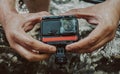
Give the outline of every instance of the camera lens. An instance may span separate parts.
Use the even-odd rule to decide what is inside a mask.
[[[75,33],[76,32],[75,27],[76,27],[75,20],[73,19],[63,19],[61,20],[61,24],[60,33],[63,34],[68,34]]]
[[[73,25],[71,22],[72,21],[65,21],[63,25],[64,30],[67,31],[72,31],[74,26]]]

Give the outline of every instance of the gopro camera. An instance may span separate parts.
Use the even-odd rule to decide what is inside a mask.
[[[70,44],[79,40],[79,30],[78,21],[76,17],[71,15],[67,16],[55,16],[43,17],[40,26],[41,24],[40,31],[40,35],[39,37],[41,38],[39,38],[42,42],[52,45],[56,46],[57,50],[55,56],[55,63],[58,64],[66,64],[67,62],[67,60],[65,52],[66,52],[65,50],[65,46],[68,44]]]

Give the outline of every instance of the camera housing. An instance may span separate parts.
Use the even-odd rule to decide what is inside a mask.
[[[70,44],[79,40],[79,28],[78,21],[76,17],[72,15],[68,15],[70,16],[55,16],[43,17],[40,25],[40,31],[39,35],[41,36],[39,36],[40,38],[38,39],[45,43],[56,46],[57,48],[57,50],[55,56],[55,63],[58,64],[63,64],[67,63],[67,59],[65,54],[66,50],[65,52],[65,46],[68,44]]]

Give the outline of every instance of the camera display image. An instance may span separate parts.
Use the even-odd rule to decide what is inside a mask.
[[[49,21],[45,21],[41,24],[43,24],[42,27],[42,32],[43,36],[50,36],[59,35],[60,33],[60,25],[61,27],[60,21],[56,20],[53,20]]]
[[[62,19],[60,20],[61,24],[60,31],[61,34],[70,33],[75,33],[76,31],[76,21],[73,19]]]
[[[43,22],[42,25],[43,23],[42,28],[42,35],[46,36],[50,36],[61,35],[67,35],[76,33],[77,29],[76,31],[76,26],[77,28],[76,20],[72,18],[70,19],[63,19],[49,20],[51,21],[48,20]]]

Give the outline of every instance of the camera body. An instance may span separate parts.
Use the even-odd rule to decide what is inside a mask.
[[[39,36],[40,37],[39,39],[43,42],[48,44],[53,45],[57,47],[57,50],[55,56],[55,63],[58,64],[63,64],[67,63],[67,59],[65,54],[66,50],[65,52],[65,46],[68,44],[70,44],[79,40],[79,27],[77,18],[74,16],[71,15],[67,16],[55,16],[43,17],[40,26],[41,24]]]

